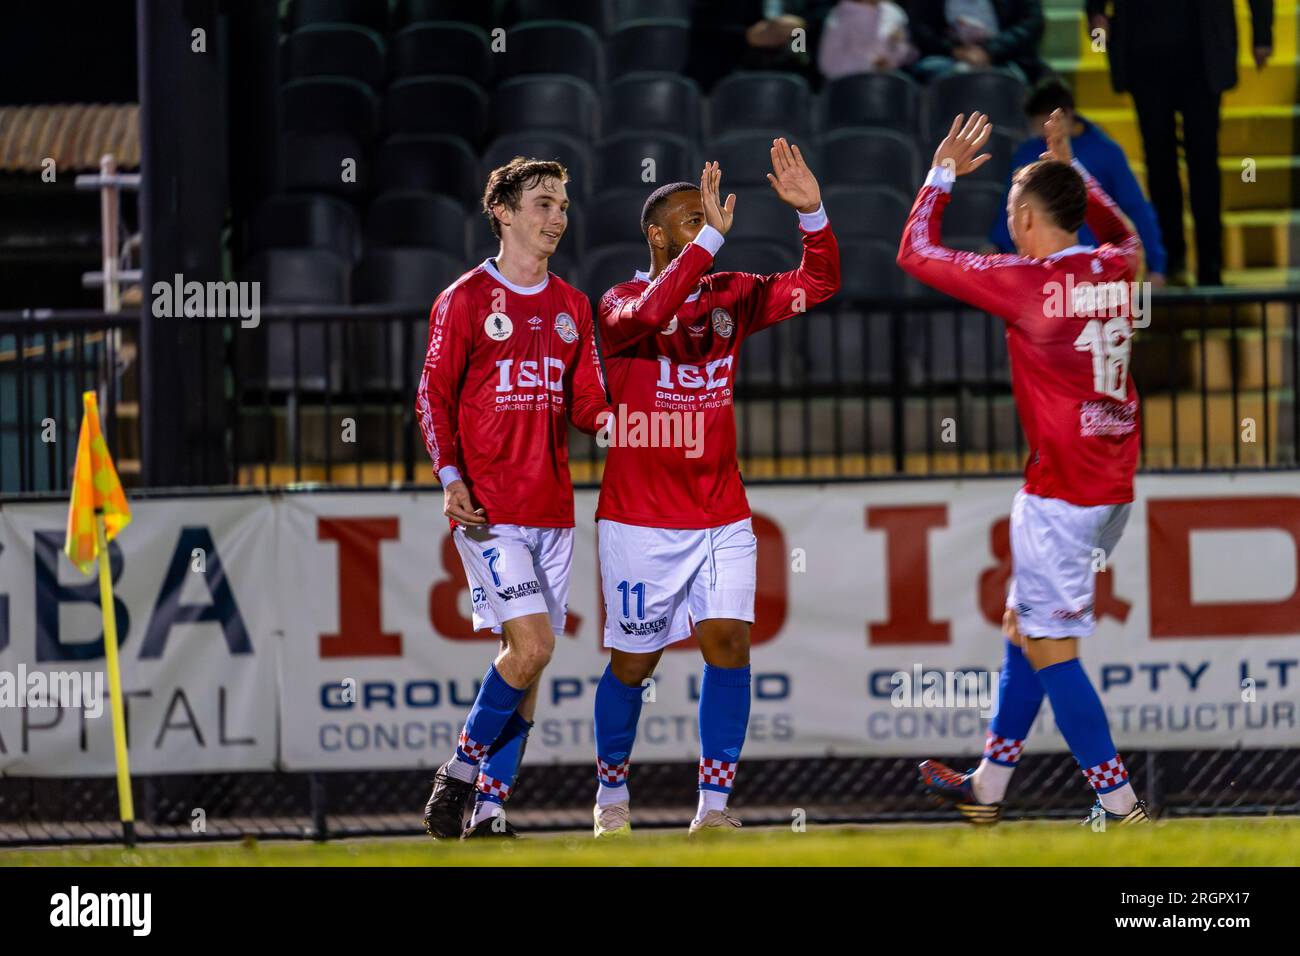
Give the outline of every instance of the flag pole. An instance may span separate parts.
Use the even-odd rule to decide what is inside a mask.
[[[103,508],[95,508],[95,515],[100,593],[104,640],[110,696],[112,726],[120,816],[125,846],[132,847],[135,843],[134,811],[128,757],[113,589]]]

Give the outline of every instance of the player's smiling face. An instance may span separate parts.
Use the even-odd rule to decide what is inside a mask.
[[[693,189],[675,193],[669,196],[658,219],[666,239],[665,251],[669,260],[674,259],[682,249],[696,237],[706,222],[700,192]]]
[[[505,210],[501,217],[506,226],[502,231],[504,241],[519,245],[526,251],[547,259],[553,255],[567,227],[567,211],[569,204],[565,184],[557,178],[546,178],[522,192],[518,210]]]

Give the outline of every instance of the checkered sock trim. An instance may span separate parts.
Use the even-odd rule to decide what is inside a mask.
[[[476,765],[487,755],[488,746],[472,740],[468,735],[466,730],[462,729],[458,739],[457,750],[457,756],[465,762]]]
[[[512,790],[511,786],[505,782],[480,773],[477,778],[476,787],[479,799],[503,804],[508,798]]]
[[[1021,755],[1024,743],[1023,739],[1009,739],[993,733],[989,733],[983,753],[983,757],[999,764],[1014,766],[1018,761]]]
[[[597,774],[599,782],[608,786],[617,786],[627,783],[630,760],[625,760],[620,763],[614,764],[609,763],[598,757],[597,762]]]
[[[720,786],[730,790],[733,784],[736,771],[737,763],[702,757],[699,764],[699,781],[700,785]]]
[[[1116,756],[1093,767],[1084,769],[1084,774],[1091,786],[1098,792],[1103,792],[1117,787],[1128,781],[1129,776],[1121,758],[1118,754]]]

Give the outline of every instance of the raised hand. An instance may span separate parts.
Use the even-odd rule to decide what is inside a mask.
[[[1047,149],[1039,157],[1043,160],[1051,159],[1067,164],[1071,163],[1073,158],[1070,131],[1067,127],[1065,113],[1058,107],[1050,115],[1043,126]]]
[[[703,169],[700,182],[701,201],[703,206],[706,223],[725,236],[732,224],[736,198],[735,194],[728,194],[724,204],[720,197],[720,165],[716,162],[708,162]]]
[[[814,213],[821,206],[821,198],[818,182],[806,164],[798,147],[792,146],[783,138],[774,139],[770,152],[773,172],[767,175],[768,181],[781,200],[803,213]]]
[[[965,175],[978,169],[991,158],[991,154],[979,152],[990,138],[993,127],[985,114],[975,112],[967,121],[962,113],[956,116],[947,135],[937,148],[933,158],[933,166],[948,168],[955,176]]]

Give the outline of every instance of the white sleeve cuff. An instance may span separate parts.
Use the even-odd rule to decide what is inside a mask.
[[[707,250],[714,257],[725,241],[725,236],[712,226],[705,224],[692,242]]]
[[[798,213],[800,228],[807,232],[815,232],[825,227],[828,223],[828,218],[823,205],[819,205],[818,209],[812,213]]]
[[[456,481],[462,480],[461,475],[457,467],[452,465],[448,465],[441,468],[438,472],[438,477],[441,484],[444,488]]]
[[[925,186],[934,186],[946,192],[951,192],[956,176],[949,166],[933,166],[925,180]]]
[[[1084,167],[1078,157],[1074,157],[1071,162],[1072,167],[1074,168],[1082,175],[1086,182],[1092,178],[1086,167]]]

